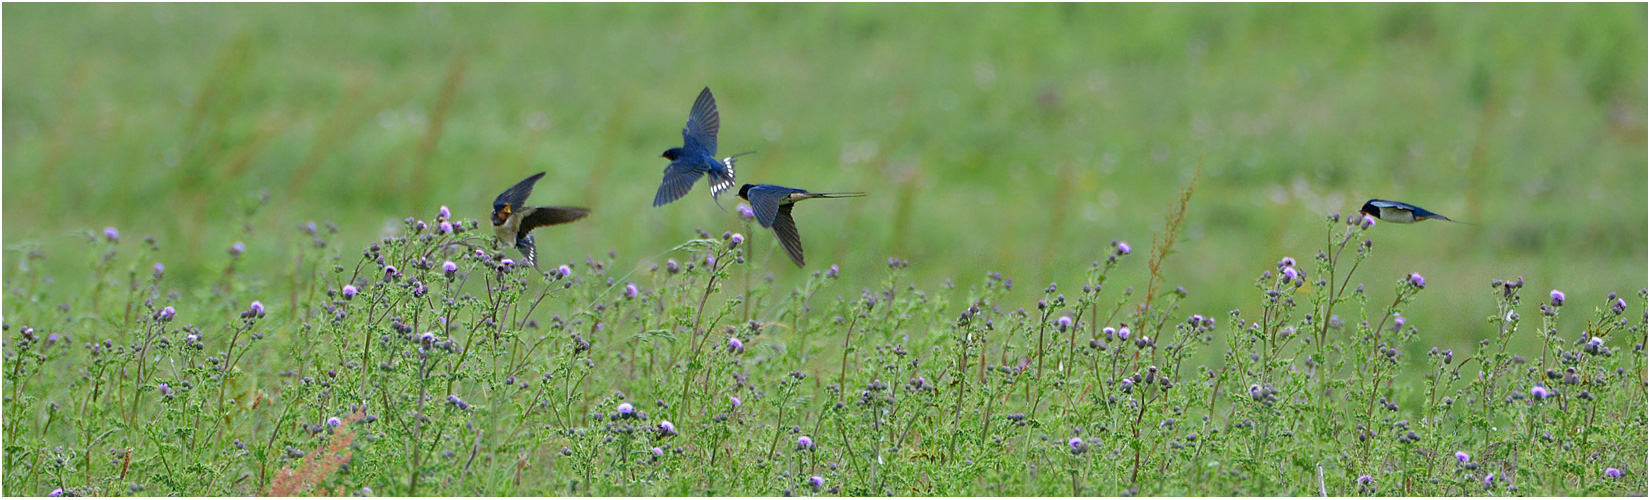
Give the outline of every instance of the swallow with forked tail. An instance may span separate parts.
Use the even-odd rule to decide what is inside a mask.
[[[545,206],[523,206],[533,190],[534,185],[545,173],[541,172],[523,180],[499,195],[494,202],[490,220],[500,243],[506,246],[513,246],[521,252],[529,265],[537,267],[536,248],[530,231],[539,227],[563,224],[583,218],[589,213],[588,209],[580,207]]]
[[[799,234],[792,216],[792,209],[795,203],[804,200],[818,198],[838,198],[863,197],[863,193],[852,192],[836,193],[814,193],[806,190],[766,184],[755,185],[746,184],[739,187],[738,196],[750,202],[753,213],[758,221],[763,227],[772,228],[786,252],[793,262],[800,267],[804,267],[804,257]]]
[[[666,150],[661,156],[671,161],[664,171],[664,175],[653,203],[655,208],[672,202],[686,195],[701,176],[709,176],[708,183],[714,200],[723,192],[732,187],[735,181],[735,158],[746,153],[730,156],[719,160],[715,157],[717,149],[717,135],[720,128],[720,116],[711,90],[707,86],[699,95],[692,108],[686,125],[682,132],[685,145]]]
[[[1434,219],[1455,222],[1446,217],[1416,206],[1401,202],[1376,199],[1371,199],[1362,206],[1360,213],[1374,217],[1385,222],[1398,223],[1412,223],[1430,219]]]

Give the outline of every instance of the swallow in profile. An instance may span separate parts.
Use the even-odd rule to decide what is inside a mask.
[[[1397,223],[1412,223],[1424,220],[1433,219],[1455,222],[1446,217],[1416,206],[1400,202],[1377,199],[1371,199],[1365,203],[1359,212],[1386,222]]]
[[[524,179],[499,195],[494,202],[490,220],[500,243],[506,246],[513,246],[522,253],[528,264],[537,268],[536,248],[529,232],[539,227],[563,224],[583,218],[589,213],[588,209],[579,207],[541,206],[524,206],[535,184],[546,173],[542,172]]]
[[[852,192],[838,193],[815,193],[806,190],[766,184],[756,185],[746,184],[741,186],[738,192],[739,197],[748,201],[757,220],[764,228],[772,228],[786,252],[793,262],[800,267],[804,267],[804,257],[799,235],[791,212],[795,202],[816,198],[839,198],[862,197],[863,193]]]
[[[702,175],[709,175],[708,181],[714,201],[721,193],[734,186],[736,154],[720,160],[715,157],[717,149],[717,136],[720,126],[720,118],[712,92],[707,86],[696,99],[683,132],[684,146],[667,149],[661,156],[671,161],[664,171],[663,179],[652,205],[657,208],[685,196]]]

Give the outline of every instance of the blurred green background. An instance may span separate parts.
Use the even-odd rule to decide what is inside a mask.
[[[17,243],[38,242],[61,280],[84,274],[89,260],[72,228],[118,227],[129,242],[154,234],[175,287],[203,285],[227,263],[231,241],[248,242],[245,268],[274,280],[288,270],[304,221],[334,221],[343,231],[334,247],[348,258],[406,216],[432,217],[445,204],[462,217],[483,218],[494,195],[528,174],[548,170],[532,202],[590,206],[588,220],[539,232],[542,261],[556,263],[617,250],[623,263],[643,264],[704,228],[717,234],[740,226],[729,198],[718,211],[700,186],[684,200],[655,210],[649,203],[696,92],[709,85],[720,104],[722,153],[757,150],[741,161],[740,179],[829,191],[866,190],[867,199],[810,202],[796,212],[811,268],[798,271],[761,231],[755,247],[783,286],[837,262],[852,289],[874,284],[888,256],[908,257],[919,287],[977,283],[988,270],[1005,272],[1028,305],[1051,280],[1071,293],[1114,238],[1129,241],[1137,252],[1113,282],[1144,287],[1146,260],[1178,190],[1203,168],[1165,283],[1192,291],[1187,314],[1258,309],[1254,279],[1285,254],[1308,262],[1323,246],[1325,213],[1352,213],[1370,196],[1408,201],[1468,223],[1379,224],[1371,231],[1377,253],[1358,271],[1379,302],[1391,297],[1391,282],[1412,270],[1428,276],[1429,288],[1407,314],[1430,345],[1463,345],[1489,335],[1490,279],[1525,277],[1531,304],[1552,287],[1590,308],[1610,292],[1633,293],[1647,284],[1647,11],[1644,3],[1600,5],[884,5],[349,5],[4,5],[3,218],[8,270],[20,259]],[[268,188],[272,203],[245,235],[237,216],[245,200]]]

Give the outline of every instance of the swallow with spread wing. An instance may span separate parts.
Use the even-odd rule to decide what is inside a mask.
[[[799,234],[792,216],[792,208],[796,202],[816,198],[838,198],[863,197],[864,193],[815,193],[806,190],[766,184],[756,185],[746,184],[741,186],[738,192],[739,197],[748,201],[757,220],[763,227],[772,228],[786,252],[793,262],[800,267],[804,267],[804,257]]]
[[[529,265],[537,267],[536,248],[530,232],[539,227],[568,223],[585,217],[589,212],[587,208],[552,206],[524,206],[535,184],[546,173],[542,172],[525,179],[499,195],[494,202],[490,220],[500,243],[506,246],[513,246],[521,252]]]
[[[664,171],[663,179],[656,193],[653,206],[658,207],[672,202],[686,195],[701,176],[709,175],[709,186],[714,200],[723,192],[732,187],[735,181],[735,158],[741,155],[730,156],[720,160],[715,157],[717,149],[717,135],[720,128],[720,118],[712,92],[707,86],[699,95],[692,108],[683,133],[684,146],[667,149],[661,156],[671,161]]]

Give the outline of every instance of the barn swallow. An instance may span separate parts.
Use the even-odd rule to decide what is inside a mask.
[[[541,172],[523,180],[499,195],[494,202],[491,221],[499,242],[506,246],[514,246],[522,253],[528,264],[537,268],[536,249],[530,232],[538,227],[568,223],[583,218],[589,213],[589,209],[578,207],[534,207],[524,206],[535,184],[545,173]]]
[[[1386,222],[1399,223],[1411,223],[1431,219],[1436,219],[1453,222],[1451,219],[1416,206],[1400,202],[1375,199],[1371,199],[1365,203],[1359,212],[1371,216]]]
[[[838,198],[861,197],[864,193],[814,193],[806,190],[766,184],[758,185],[745,184],[741,186],[738,192],[739,197],[749,202],[756,218],[762,226],[772,228],[791,260],[800,267],[804,266],[804,257],[799,235],[791,213],[794,204],[799,201],[815,198]]]
[[[667,149],[661,156],[671,161],[664,171],[663,179],[652,206],[659,207],[674,201],[687,194],[702,175],[709,175],[708,181],[714,201],[721,193],[734,186],[735,174],[735,155],[718,160],[715,156],[717,149],[717,136],[720,126],[720,119],[712,93],[707,86],[696,99],[683,132],[684,143],[683,147]]]

